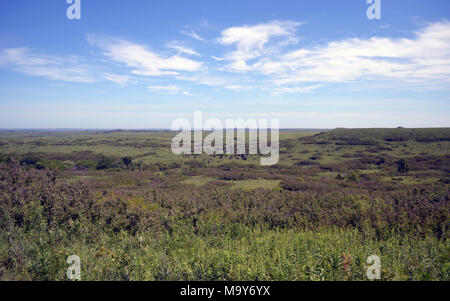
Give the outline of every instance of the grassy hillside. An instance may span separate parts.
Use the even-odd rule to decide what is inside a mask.
[[[0,280],[65,280],[67,255],[78,254],[82,261],[82,276],[84,280],[366,280],[366,257],[373,254],[380,256],[382,263],[382,280],[450,280],[449,212],[450,164],[449,129],[337,129],[324,132],[286,131],[280,134],[281,158],[276,166],[260,166],[258,155],[236,156],[175,156],[170,150],[171,132],[116,131],[110,132],[28,132],[0,132]],[[128,155],[132,162],[127,166],[122,159]]]

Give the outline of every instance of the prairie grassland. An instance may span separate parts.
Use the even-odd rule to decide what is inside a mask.
[[[319,131],[281,131],[280,136],[280,162],[274,166],[260,166],[258,155],[235,156],[175,155],[170,151],[170,143],[174,133],[161,131],[23,132],[0,132],[0,280],[65,280],[67,255],[76,254],[82,259],[82,280],[366,280],[367,256],[375,254],[381,258],[383,280],[450,280],[449,212],[450,162],[450,129],[403,129],[399,128]],[[123,157],[130,157],[131,161],[126,166]]]

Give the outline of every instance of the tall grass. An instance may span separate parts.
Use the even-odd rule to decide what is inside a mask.
[[[434,191],[409,199],[412,195],[399,195],[388,204],[381,198],[374,199],[358,196],[348,196],[343,199],[337,194],[326,193],[327,203],[319,197],[325,190],[297,192],[259,190],[250,192],[236,191],[229,195],[211,188],[195,189],[181,197],[179,192],[164,194],[154,192],[135,197],[105,192],[99,196],[86,184],[58,182],[54,173],[22,168],[16,161],[6,164],[0,162],[0,280],[66,280],[67,256],[75,254],[81,258],[82,280],[366,280],[367,256],[374,254],[381,258],[383,280],[449,280],[450,264],[449,256],[450,248],[447,238],[448,212],[448,195]]]

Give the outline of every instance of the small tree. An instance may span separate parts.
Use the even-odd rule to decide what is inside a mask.
[[[402,158],[396,162],[397,166],[397,171],[400,173],[407,173],[409,170],[409,166],[406,160]]]
[[[127,157],[123,157],[122,159],[123,163],[127,166],[127,169],[129,169],[129,167],[132,163],[132,158],[128,156]]]
[[[98,170],[109,169],[114,167],[115,163],[113,159],[108,157],[102,156],[98,162],[96,167]]]

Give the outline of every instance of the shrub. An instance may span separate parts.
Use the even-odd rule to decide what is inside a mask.
[[[130,165],[132,165],[133,162],[131,157],[127,156],[122,158],[121,158],[123,163],[126,165],[127,169],[129,169]]]
[[[412,187],[401,185],[403,189],[389,192],[386,185],[381,191],[372,191],[361,183],[337,185],[333,178],[312,182],[301,182],[287,177],[281,184],[283,189],[245,191],[241,189],[231,189],[219,182],[193,188],[186,185],[165,187],[153,185],[151,189],[136,190],[124,188],[98,191],[92,184],[66,182],[55,172],[25,168],[13,160],[7,164],[0,162],[0,280],[65,280],[67,255],[78,254],[83,260],[83,280],[317,280],[365,280],[364,265],[368,254],[380,254],[383,259],[383,280],[448,280],[448,251],[447,230],[450,226],[449,190],[443,185]],[[144,172],[136,172],[135,177],[143,178]],[[163,181],[158,177],[152,181]]]
[[[25,165],[32,165],[36,167],[41,160],[41,158],[38,154],[32,153],[28,153],[30,154],[25,154],[20,161],[20,164]]]
[[[305,189],[305,184],[302,182],[295,180],[290,179],[286,179],[281,182],[281,188],[282,186],[283,190],[290,191],[300,191]]]
[[[97,168],[99,170],[108,169],[116,167],[116,163],[114,159],[104,156],[98,161],[96,169]]]
[[[96,169],[97,165],[98,164],[94,161],[90,160],[84,160],[82,161],[77,163],[76,165],[77,167],[81,167],[83,169],[89,169],[91,170]]]
[[[397,170],[400,173],[407,173],[409,170],[409,166],[406,160],[402,158],[403,159],[401,159],[397,161],[396,160]]]

